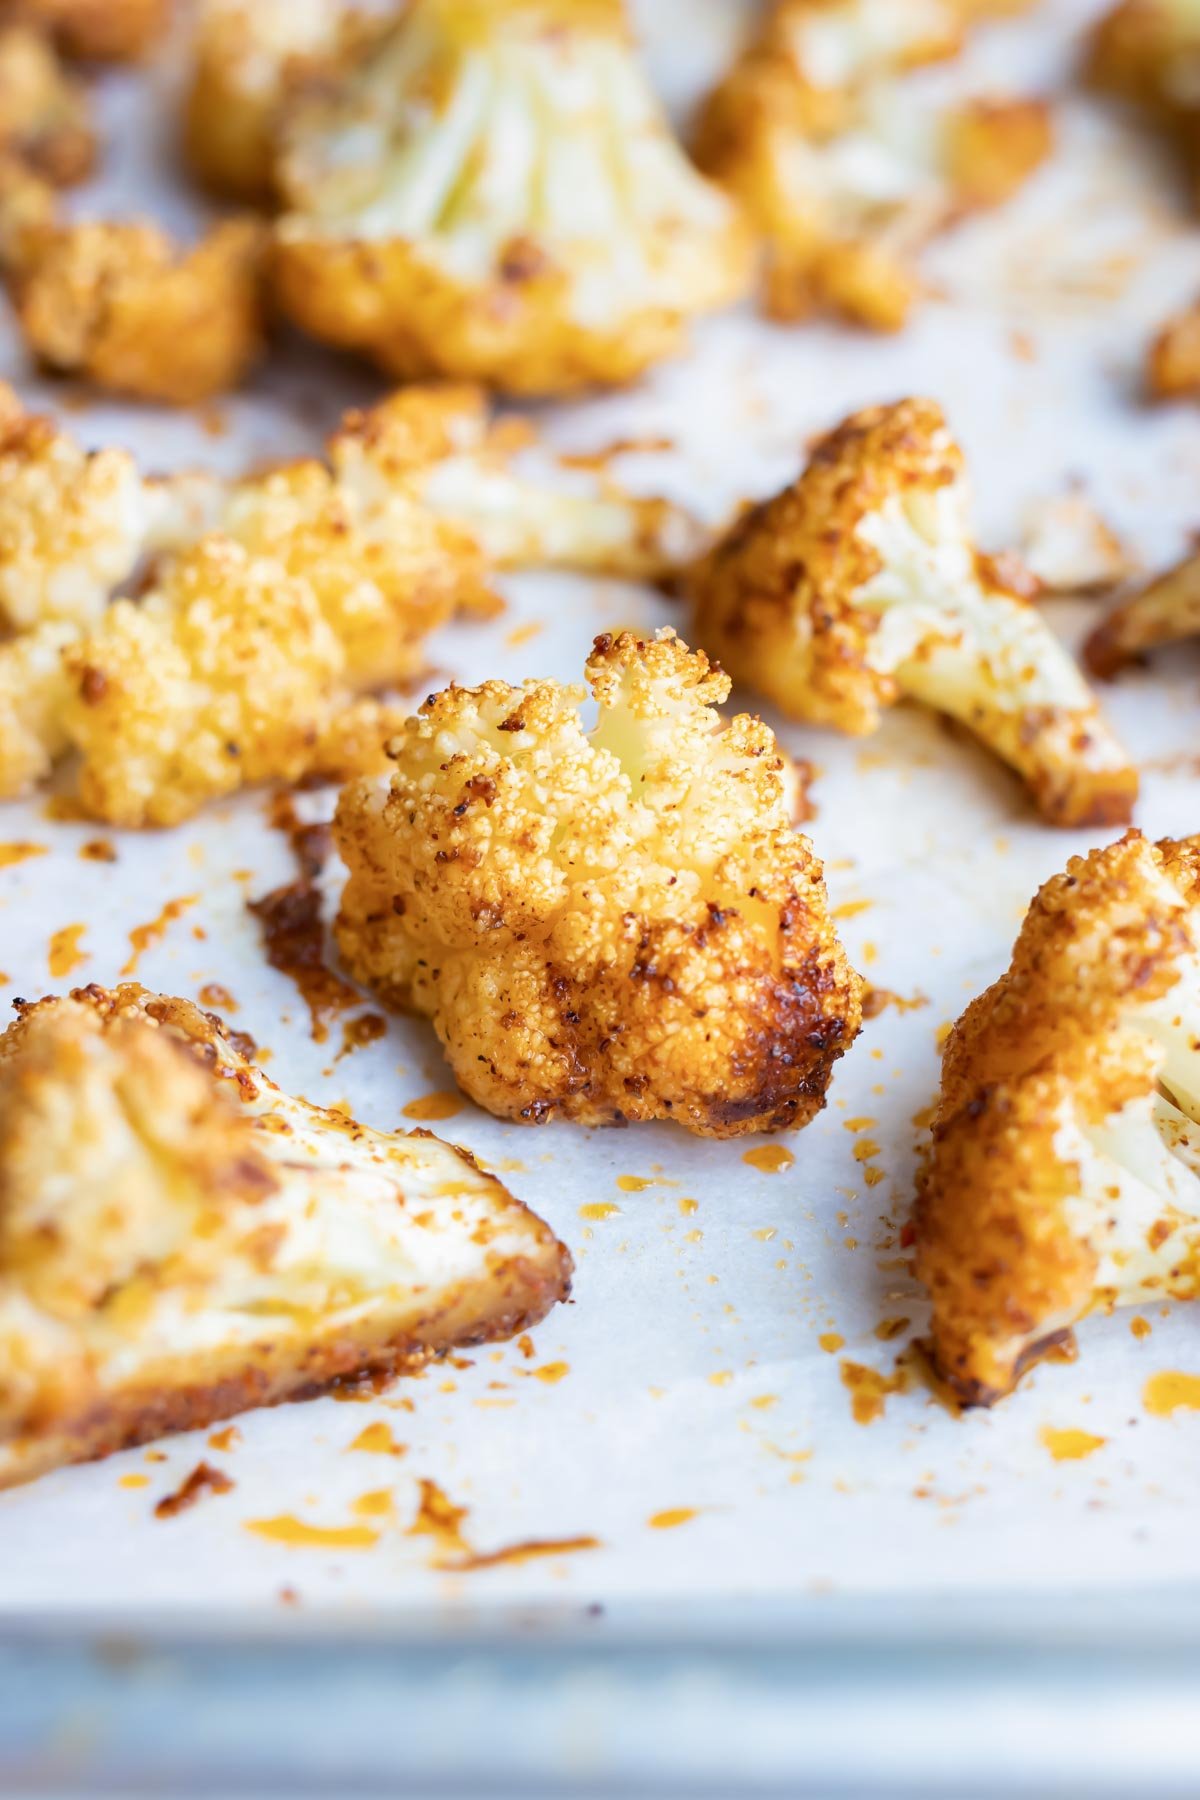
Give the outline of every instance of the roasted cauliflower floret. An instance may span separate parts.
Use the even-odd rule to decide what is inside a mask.
[[[1150,397],[1157,400],[1200,397],[1200,299],[1169,319],[1152,342],[1147,359],[1146,384]]]
[[[666,631],[649,644],[630,633],[598,638],[585,670],[600,713],[590,734],[579,716],[584,691],[547,682],[448,689],[428,700],[391,746],[392,774],[348,785],[339,805],[334,835],[350,873],[335,929],[346,966],[387,1002],[431,1016],[459,1086],[493,1114],[539,1123],[556,1115],[591,1124],[671,1118],[699,1135],[719,1137],[802,1126],[821,1108],[833,1065],[854,1038],[861,1017],[860,982],[849,969],[829,915],[820,865],[806,840],[792,831],[777,747],[768,727],[746,715],[724,724],[715,710],[730,688],[726,677]]]
[[[1200,198],[1200,84],[1196,78],[1200,62],[1200,14],[1193,0],[1121,0],[1099,21],[1090,38],[1086,58],[1086,74],[1093,87],[1130,103],[1154,123],[1173,145],[1196,196]]]
[[[737,196],[766,245],[765,305],[772,316],[789,321],[827,310],[879,331],[903,326],[918,293],[915,254],[930,236],[970,210],[999,204],[1014,193],[1048,154],[1053,139],[1048,109],[1038,101],[975,100],[938,113],[905,93],[903,84],[879,78],[954,47],[961,20],[954,6],[818,5],[785,0],[768,8],[759,31],[702,112],[697,145],[699,164]]]
[[[1085,644],[1085,658],[1090,669],[1101,678],[1110,678],[1141,655],[1163,644],[1178,642],[1200,634],[1200,555],[1189,557],[1122,602],[1097,626]]]
[[[0,13],[48,29],[67,55],[87,60],[106,61],[132,61],[140,59],[162,36],[169,16],[170,0],[1,0]]]
[[[1092,1309],[1200,1294],[1200,837],[1153,845],[1133,831],[1119,843],[1074,860],[1037,895],[1020,933],[1008,972],[968,1008],[949,1040],[916,1217],[916,1269],[933,1298],[933,1349],[938,1368],[967,1402],[988,1404],[1011,1388],[1024,1370]]]
[[[78,630],[67,622],[53,620],[0,647],[0,799],[22,794],[47,778],[56,760],[69,748],[64,720],[71,689],[62,654],[76,639]]]
[[[698,567],[692,580],[698,637],[731,673],[780,705],[790,716],[858,735],[876,730],[883,709],[907,697],[959,719],[1024,779],[1043,818],[1057,825],[1127,822],[1137,790],[1137,774],[1104,723],[1086,683],[1035,607],[1014,565],[982,556],[969,535],[969,498],[962,455],[934,402],[909,400],[856,414],[820,443],[802,477],[776,497],[749,511]]]
[[[269,200],[273,194],[273,168],[277,133],[288,95],[300,85],[335,70],[357,45],[361,32],[344,0],[202,0],[196,20],[192,49],[192,73],[184,117],[184,151],[193,170],[211,189],[247,202]]]
[[[262,290],[263,230],[255,220],[231,220],[215,226],[196,246],[185,251],[153,223],[100,221],[27,227],[7,249],[6,273],[26,343],[40,363],[57,372],[81,376],[103,390],[183,406],[239,386],[264,349]]]
[[[19,24],[0,24],[0,153],[16,158],[42,178],[56,185],[67,185],[83,179],[93,167],[95,142],[86,92],[78,82],[64,71],[50,42],[39,30]]]
[[[680,346],[687,319],[738,298],[750,281],[751,245],[737,210],[685,158],[637,60],[619,0],[519,0],[501,9],[482,0],[419,0],[330,91],[291,109],[276,173],[287,210],[277,230],[275,264],[277,292],[284,311],[317,337],[365,352],[394,374],[464,376],[519,393],[557,393],[630,380]]]
[[[186,1001],[159,997],[132,985],[19,1005],[20,1018],[0,1039],[0,1486],[260,1405],[308,1396],[341,1377],[411,1368],[440,1350],[509,1335],[540,1319],[569,1290],[570,1258],[553,1234],[465,1154],[424,1133],[389,1136],[286,1095],[246,1058],[254,1048]]]

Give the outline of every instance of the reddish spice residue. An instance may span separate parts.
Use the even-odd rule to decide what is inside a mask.
[[[467,1556],[439,1564],[444,1572],[463,1573],[504,1565],[517,1564],[533,1560],[602,1548],[600,1539],[589,1534],[561,1539],[527,1540],[489,1552],[474,1552]]]
[[[88,953],[79,947],[87,929],[85,924],[76,924],[61,928],[51,936],[48,949],[48,965],[51,978],[61,978],[67,976],[88,960]]]
[[[385,1035],[387,1030],[387,1021],[381,1014],[368,1012],[345,1023],[343,1027],[343,1042],[334,1061],[339,1061],[356,1050],[377,1041]]]
[[[1152,1334],[1152,1326],[1150,1321],[1141,1315],[1136,1315],[1130,1321],[1130,1331],[1137,1341],[1145,1341]]]
[[[0,842],[0,868],[12,866],[48,853],[48,846],[32,842],[13,841],[11,842]]]
[[[118,853],[114,845],[106,839],[92,839],[82,845],[78,853],[81,860],[110,864],[115,863],[118,859]]]
[[[408,1103],[401,1109],[404,1117],[415,1122],[425,1123],[443,1121],[455,1116],[464,1109],[462,1098],[457,1091],[438,1091],[418,1098]]]
[[[524,1358],[531,1359],[535,1354],[535,1347],[532,1339],[528,1333],[524,1333],[516,1339],[516,1346]]]
[[[954,1418],[962,1416],[963,1408],[960,1399],[936,1369],[928,1343],[918,1339],[909,1343],[897,1358],[896,1367],[906,1371],[912,1384],[923,1388],[931,1400],[936,1402]]]
[[[840,1365],[842,1382],[851,1394],[852,1413],[856,1422],[865,1426],[884,1414],[887,1399],[890,1395],[906,1391],[910,1385],[907,1370],[899,1366],[891,1376],[866,1366],[844,1359]]]
[[[232,1014],[238,1010],[236,1001],[230,991],[220,983],[210,982],[200,988],[198,998],[203,1007],[225,1014]]]
[[[468,1514],[468,1509],[454,1504],[436,1482],[421,1477],[419,1484],[420,1499],[417,1514],[406,1534],[413,1537],[426,1536],[433,1538],[442,1552],[453,1552],[466,1556],[473,1555],[472,1548],[463,1535],[462,1525]]]
[[[289,795],[282,795],[272,802],[268,822],[288,836],[300,872],[295,880],[246,905],[260,923],[268,962],[294,982],[309,1009],[313,1041],[324,1042],[329,1035],[329,1018],[360,1004],[358,991],[334,971],[325,960],[325,933],[321,915],[321,898],[316,882],[333,845],[328,824],[302,825]]]
[[[562,467],[576,470],[603,471],[612,460],[624,455],[642,453],[660,453],[674,448],[674,440],[666,436],[648,434],[643,436],[622,437],[596,451],[561,452],[557,459]]]
[[[235,1485],[231,1478],[222,1471],[202,1461],[195,1467],[176,1491],[160,1500],[154,1508],[155,1516],[161,1519],[171,1518],[190,1508],[206,1493],[222,1494],[231,1491]]]
[[[141,957],[152,944],[163,937],[169,926],[201,898],[197,893],[169,901],[154,920],[133,928],[129,933],[131,954],[120,970],[122,977],[136,973]]]
[[[869,986],[863,995],[862,1012],[865,1021],[880,1016],[889,1006],[902,1014],[921,1009],[931,1004],[928,997],[919,992],[908,999],[886,988]]]
[[[475,1551],[462,1531],[469,1509],[455,1505],[435,1482],[421,1478],[419,1482],[420,1500],[416,1517],[406,1533],[410,1536],[429,1536],[439,1546],[430,1566],[442,1572],[461,1573],[551,1556],[598,1548],[599,1540],[588,1535],[554,1540],[529,1540],[488,1552]]]

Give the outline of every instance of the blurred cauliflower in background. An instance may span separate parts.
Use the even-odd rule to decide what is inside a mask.
[[[0,17],[29,22],[48,30],[66,55],[86,60],[123,62],[139,60],[162,40],[170,16],[172,0],[0,0]]]
[[[585,670],[600,716],[590,732],[580,716],[584,692],[548,681],[449,688],[428,700],[391,746],[392,772],[348,785],[339,804],[334,836],[350,872],[337,923],[338,943],[350,972],[388,1002],[430,1016],[461,1088],[496,1115],[525,1123],[559,1116],[590,1124],[670,1118],[698,1135],[719,1137],[804,1126],[822,1106],[832,1067],[858,1032],[862,998],[829,916],[821,868],[807,840],[793,831],[781,755],[767,726],[746,715],[724,723],[716,710],[730,689],[728,679],[668,632],[649,642],[627,632],[598,638]]]
[[[1089,667],[1099,677],[1110,678],[1146,652],[1164,644],[1177,642],[1200,635],[1200,555],[1192,555],[1121,602],[1094,630],[1085,644],[1085,657]]]
[[[0,154],[15,159],[38,177],[59,187],[83,180],[93,169],[96,144],[87,92],[79,81],[63,69],[51,41],[37,29],[20,24],[0,24]]]
[[[968,1404],[991,1404],[1089,1312],[1098,1308],[1198,1296],[1200,1281],[1200,837],[1153,845],[1135,831],[1113,846],[1076,858],[1037,895],[1022,928],[1008,972],[969,1007],[950,1037],[916,1213],[916,1272],[931,1294],[933,1348],[938,1369]]]
[[[1200,199],[1200,11],[1193,0],[1120,0],[1096,24],[1087,47],[1084,74],[1093,87],[1129,103],[1161,131],[1177,154],[1195,199]]]
[[[750,284],[750,241],[735,206],[689,164],[639,63],[619,0],[517,0],[501,9],[483,0],[416,0],[401,20],[336,82],[290,110],[276,174],[286,209],[276,234],[275,273],[280,305],[314,336],[365,352],[394,374],[467,376],[513,392],[555,394],[630,380],[680,347],[688,318],[736,300]]]
[[[817,445],[807,469],[791,487],[748,512],[695,570],[691,581],[698,638],[739,679],[777,703],[789,716],[857,735],[876,730],[883,709],[908,697],[960,720],[1024,779],[1044,820],[1063,826],[1127,822],[1137,793],[1137,771],[1111,734],[1080,671],[1028,599],[1034,585],[1012,561],[982,556],[970,536],[969,497],[962,454],[933,401],[912,399],[853,415]]]

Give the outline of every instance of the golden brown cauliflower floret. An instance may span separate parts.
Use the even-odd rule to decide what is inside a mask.
[[[362,28],[343,0],[201,0],[192,47],[192,72],[184,118],[184,150],[191,168],[212,190],[248,202],[271,200],[277,134],[288,95],[302,85],[337,69],[359,44]]]
[[[750,44],[703,109],[696,146],[699,163],[738,198],[767,246],[765,303],[772,316],[790,321],[827,310],[881,332],[902,327],[920,287],[913,262],[923,242],[964,214],[1008,200],[1048,155],[1053,137],[1048,109],[1037,101],[976,99],[939,113],[914,100],[894,77],[906,67],[955,50],[962,30],[961,7],[880,0],[815,5],[809,0],[774,0]]]
[[[0,1486],[257,1406],[310,1395],[342,1376],[407,1369],[450,1347],[507,1336],[537,1321],[569,1291],[570,1257],[551,1232],[465,1154],[426,1134],[386,1135],[286,1095],[247,1059],[254,1047],[186,1001],[160,997],[132,984],[110,991],[93,987],[27,1006],[0,1040]]]
[[[854,415],[818,445],[803,476],[776,497],[749,511],[702,563],[692,577],[698,636],[732,673],[780,705],[790,716],[858,735],[876,730],[883,709],[907,697],[959,719],[1024,779],[1043,818],[1059,825],[1127,822],[1137,791],[1136,772],[1104,723],[1080,671],[1033,606],[1012,564],[983,557],[971,539],[964,459],[932,401],[909,400]]]
[[[515,392],[563,394],[597,383],[625,383],[680,347],[688,319],[737,299],[750,282],[750,243],[736,208],[688,163],[638,62],[619,0],[519,0],[502,9],[481,0],[418,0],[340,82],[291,111],[276,173],[288,212],[278,226],[274,268],[283,311],[316,337],[362,351],[395,374],[464,376]]]
[[[1121,0],[1101,19],[1090,37],[1086,59],[1086,75],[1092,86],[1126,101],[1145,115],[1173,144],[1195,194],[1200,195],[1200,91],[1195,74],[1200,63],[1200,15],[1193,0]]]
[[[250,220],[231,220],[214,227],[195,247],[185,251],[155,225],[143,222],[95,221],[25,229],[6,258],[7,275],[23,334],[34,357],[56,372],[81,376],[103,390],[184,407],[239,386],[263,351],[262,267],[264,242],[261,226]]]
[[[1109,679],[1149,650],[1200,635],[1200,555],[1190,556],[1121,603],[1095,628],[1084,647],[1088,667],[1098,676]]]
[[[791,830],[778,750],[769,728],[747,715],[724,724],[715,709],[728,694],[728,679],[666,631],[649,644],[630,633],[598,638],[586,672],[600,712],[590,734],[579,716],[584,691],[547,682],[448,689],[430,699],[391,746],[392,773],[346,787],[334,831],[350,873],[336,928],[348,969],[388,1002],[431,1016],[459,1085],[478,1103],[502,1118],[538,1123],[556,1115],[591,1124],[671,1118],[699,1135],[719,1137],[803,1126],[821,1108],[833,1065],[858,1032],[861,983],[847,965],[828,912],[821,868],[808,842]]]
[[[4,15],[33,23],[51,32],[64,52],[69,56],[96,61],[137,61],[158,42],[166,27],[171,0],[3,0],[0,10]]]
[[[1200,299],[1168,320],[1153,341],[1147,358],[1146,381],[1150,397],[1157,400],[1200,397]]]
[[[0,25],[0,153],[17,159],[53,185],[67,185],[83,179],[93,167],[95,143],[86,91],[62,69],[51,42],[38,30],[19,24]]]
[[[1038,893],[1022,928],[1009,971],[969,1007],[949,1040],[916,1217],[916,1269],[933,1297],[933,1349],[939,1371],[969,1403],[988,1404],[1010,1389],[1025,1369],[1094,1308],[1198,1296],[1200,1287],[1200,837],[1154,845],[1132,831],[1121,842],[1076,859]]]

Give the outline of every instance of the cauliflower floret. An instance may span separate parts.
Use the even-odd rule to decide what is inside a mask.
[[[14,797],[31,789],[49,775],[54,763],[69,747],[63,718],[70,693],[70,685],[63,661],[63,652],[78,636],[77,628],[66,622],[53,620],[0,647],[0,798]]]
[[[1200,197],[1200,86],[1196,81],[1200,63],[1200,10],[1194,0],[1120,0],[1094,29],[1086,54],[1086,75],[1093,87],[1131,103],[1157,125],[1174,146],[1196,194]]]
[[[833,1065],[854,1038],[861,1018],[860,982],[845,960],[828,912],[822,872],[807,840],[791,831],[779,753],[768,727],[746,715],[724,724],[715,709],[728,693],[727,678],[665,631],[650,644],[629,633],[597,639],[586,672],[600,712],[595,730],[586,733],[579,711],[584,691],[545,681],[448,689],[430,699],[391,745],[392,774],[349,784],[340,801],[334,834],[350,873],[335,929],[349,971],[391,1003],[431,1016],[460,1087],[495,1115],[529,1123],[558,1115],[591,1124],[671,1118],[700,1135],[719,1137],[802,1126],[821,1108]]]
[[[788,0],[768,11],[760,32],[709,100],[702,115],[697,146],[699,164],[736,194],[767,246],[765,305],[777,319],[799,319],[827,309],[879,331],[901,328],[919,289],[912,262],[922,243],[968,211],[999,204],[1011,196],[1048,155],[1053,140],[1048,109],[1039,101],[978,99],[939,113],[913,101],[901,83],[877,78],[955,45],[956,7],[898,7],[880,14],[865,0],[858,7],[798,5]],[[890,18],[890,26],[846,43],[838,57],[821,47],[824,37],[848,32],[851,16]]]
[[[1153,845],[1133,831],[1119,843],[1074,860],[1037,895],[1021,930],[1009,971],[968,1008],[947,1044],[940,1097],[916,1213],[916,1269],[933,1297],[933,1348],[939,1370],[966,1401],[987,1404],[1009,1390],[1025,1369],[1095,1307],[1198,1296],[1200,1286],[1200,837]]]
[[[1115,608],[1095,629],[1085,645],[1085,658],[1089,668],[1099,677],[1110,678],[1140,655],[1159,646],[1200,635],[1200,556],[1190,556]]]
[[[283,1093],[249,1060],[254,1047],[184,1000],[158,997],[133,984],[110,991],[94,988],[20,1007],[20,1019],[0,1039],[0,1486],[260,1405],[304,1397],[348,1375],[400,1372],[455,1346],[506,1337],[538,1321],[569,1289],[571,1258],[551,1232],[466,1154],[426,1134],[386,1135]]]
[[[60,186],[82,180],[93,168],[95,141],[86,91],[62,69],[52,45],[38,30],[19,24],[0,25],[0,153],[17,158],[45,180]]]
[[[0,10],[7,16],[34,23],[51,32],[66,55],[87,60],[110,61],[138,61],[159,39],[166,28],[171,0],[2,0]]]
[[[193,170],[211,189],[247,202],[271,199],[276,136],[288,94],[297,86],[338,67],[358,44],[362,28],[342,0],[202,0],[195,28],[192,74],[184,118],[184,151]]]
[[[281,307],[314,336],[366,352],[394,374],[467,376],[515,392],[559,393],[628,380],[679,348],[687,319],[737,299],[749,284],[752,250],[737,209],[689,165],[637,60],[619,0],[519,0],[501,9],[482,0],[416,0],[400,21],[330,90],[291,111],[276,173],[288,212],[277,227],[275,273]]]
[[[968,493],[962,457],[933,401],[910,400],[856,414],[822,441],[798,482],[748,513],[698,567],[692,581],[699,639],[728,669],[795,717],[858,735],[876,730],[882,709],[908,697],[959,719],[1024,778],[1044,819],[1058,825],[1127,822],[1137,790],[1136,772],[1108,729],[1082,676],[1034,606],[1014,564],[983,557],[970,538]]]
[[[1146,379],[1149,395],[1156,400],[1200,397],[1200,299],[1168,320],[1153,341],[1147,358]]]
[[[239,386],[263,351],[262,271],[264,240],[261,226],[253,220],[232,220],[216,225],[193,249],[183,250],[155,224],[103,221],[35,226],[22,230],[6,256],[6,273],[29,350],[49,369],[84,377],[98,387],[121,394],[183,406]]]

